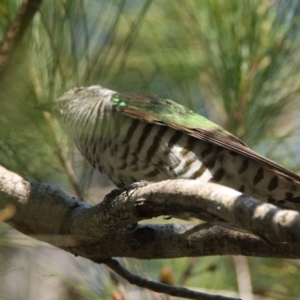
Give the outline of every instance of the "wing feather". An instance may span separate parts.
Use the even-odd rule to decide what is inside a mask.
[[[219,126],[179,104],[171,100],[161,98],[156,95],[136,92],[123,92],[115,95],[112,100],[114,109],[130,117],[142,120],[150,123],[168,126],[201,140],[227,149],[245,157],[263,164],[275,173],[285,178],[290,181],[300,183],[300,176],[292,172],[269,159],[253,151],[249,147],[236,137]]]

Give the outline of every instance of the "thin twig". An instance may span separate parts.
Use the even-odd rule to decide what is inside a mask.
[[[75,193],[76,197],[77,197],[82,201],[84,201],[84,194],[79,184],[78,179],[73,168],[71,163],[69,159],[65,157],[65,156],[57,138],[57,136],[56,132],[53,127],[53,120],[49,115],[48,113],[44,113],[44,116],[47,123],[52,142],[51,144],[54,155],[55,154],[64,170],[67,175],[69,181]]]
[[[115,272],[111,271],[113,270],[107,267],[107,270],[113,283],[114,283],[120,296],[121,296],[121,299],[128,299],[127,292],[125,287],[121,280],[120,281],[121,277]]]
[[[34,16],[41,6],[42,0],[25,0],[20,6],[18,11],[14,19],[10,25],[4,37],[0,46],[0,79],[4,75],[5,69],[10,61],[12,56],[16,49],[18,44],[21,40]]]
[[[196,263],[198,259],[198,257],[192,257],[188,259],[187,265],[185,269],[183,270],[182,275],[178,283],[181,286],[185,285],[188,279],[193,276],[193,272],[196,265],[197,265]]]
[[[248,262],[248,258],[243,256],[233,256],[233,260],[235,267],[236,272],[237,280],[239,295],[243,300],[254,300],[254,298],[251,280],[251,276]]]
[[[126,269],[115,259],[108,259],[102,262],[105,264],[129,282],[138,286],[152,290],[156,292],[163,293],[173,296],[191,299],[204,300],[237,300],[237,298],[232,298],[216,295],[211,295],[203,293],[190,290],[185,288],[172,286],[160,283],[145,279],[133,274]]]

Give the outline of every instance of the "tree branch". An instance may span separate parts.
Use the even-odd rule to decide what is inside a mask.
[[[193,225],[139,225],[133,230],[129,230],[124,227],[144,219],[162,214],[166,215],[181,211],[193,212],[205,208],[211,213],[225,212],[221,218],[231,220],[229,212],[232,208],[232,216],[238,213],[233,209],[245,203],[246,207],[250,206],[246,199],[259,208],[263,206],[271,207],[271,212],[283,211],[267,204],[261,204],[257,201],[246,196],[236,197],[238,192],[216,185],[208,185],[208,189],[197,181],[181,180],[167,181],[149,185],[136,190],[122,193],[116,190],[106,197],[102,203],[93,207],[89,204],[78,201],[67,195],[54,185],[28,182],[18,175],[0,167],[0,206],[6,211],[11,211],[14,215],[9,219],[10,213],[2,214],[9,224],[21,232],[66,250],[76,255],[99,261],[112,256],[127,257],[133,257],[141,259],[167,258],[215,255],[240,255],[268,257],[295,258],[300,258],[300,245],[296,243],[281,243],[271,244],[255,235],[217,226],[201,230]],[[250,219],[255,210],[246,208],[243,218]],[[221,191],[224,192],[221,210],[217,210],[221,200]],[[227,200],[231,204],[230,209],[225,210]],[[210,195],[208,192],[210,187],[213,187]],[[256,220],[264,223],[264,218]],[[254,228],[263,228],[256,224]],[[292,211],[286,213],[299,214]],[[291,225],[291,231],[296,230]],[[236,216],[237,221],[242,218]],[[269,230],[266,224],[265,231]],[[232,218],[234,225],[236,220]]]
[[[0,166],[0,218],[18,230],[37,239],[48,242],[69,252],[89,259],[98,263],[104,263],[131,283],[156,291],[171,295],[194,299],[230,299],[225,297],[204,294],[147,280],[132,274],[115,260],[109,258],[113,256],[141,258],[139,259],[170,258],[189,256],[220,255],[230,254],[235,255],[239,254],[255,256],[300,258],[300,244],[284,243],[271,244],[255,235],[217,226],[200,230],[201,226],[197,225],[139,225],[133,230],[123,228],[129,224],[133,224],[141,220],[163,214],[170,214],[180,215],[184,212],[196,214],[206,212],[236,225],[244,225],[248,229],[260,229],[262,225],[255,225],[249,221],[253,215],[259,222],[266,223],[263,211],[267,216],[270,212],[274,219],[267,218],[272,225],[268,230],[276,227],[277,214],[283,211],[267,204],[261,204],[257,201],[228,188],[210,184],[204,185],[192,180],[178,180],[162,182],[123,192],[116,190],[107,195],[102,203],[93,207],[68,196],[54,185],[28,182],[20,176]],[[288,221],[286,231],[290,230],[292,234],[285,233],[285,237],[292,237],[297,240],[293,225],[297,228],[298,213],[291,211],[285,211]],[[245,222],[236,214],[245,209],[240,205],[247,205]],[[289,219],[290,212],[294,219]],[[274,237],[274,233],[267,235]]]
[[[256,234],[273,242],[283,242],[300,243],[300,214],[296,211],[281,209],[271,204],[263,203],[249,196],[235,190],[219,185],[212,183],[203,183],[192,180],[182,180],[169,180],[150,185],[144,188],[139,189],[130,194],[130,198],[139,202],[139,214],[143,216],[154,216],[169,213],[173,211],[174,216],[179,215],[183,212],[198,216],[199,212],[206,212],[221,219],[232,225]]]
[[[177,287],[151,281],[140,277],[131,273],[123,267],[117,260],[113,259],[108,259],[103,262],[105,264],[121,276],[127,280],[132,284],[155,291],[155,292],[164,293],[169,295],[183,298],[203,300],[238,300],[235,298],[231,298],[222,296],[205,294],[200,292],[192,291],[182,287]]]

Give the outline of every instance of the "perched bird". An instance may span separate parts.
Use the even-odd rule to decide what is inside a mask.
[[[151,94],[136,92],[124,92],[120,93],[98,86],[74,88],[61,96],[54,104],[51,109],[68,135],[72,138],[79,150],[95,169],[106,175],[119,188],[123,189],[136,182],[143,180],[154,182],[163,180],[180,178],[197,180],[203,182],[214,182],[238,190],[264,202],[269,202],[287,208],[300,210],[300,176],[286,169],[253,151],[237,138],[219,126],[174,101]]]

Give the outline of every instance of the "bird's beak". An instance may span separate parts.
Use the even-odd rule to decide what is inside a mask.
[[[31,108],[37,109],[43,111],[52,113],[54,104],[54,102],[46,102],[36,105],[35,105]]]

